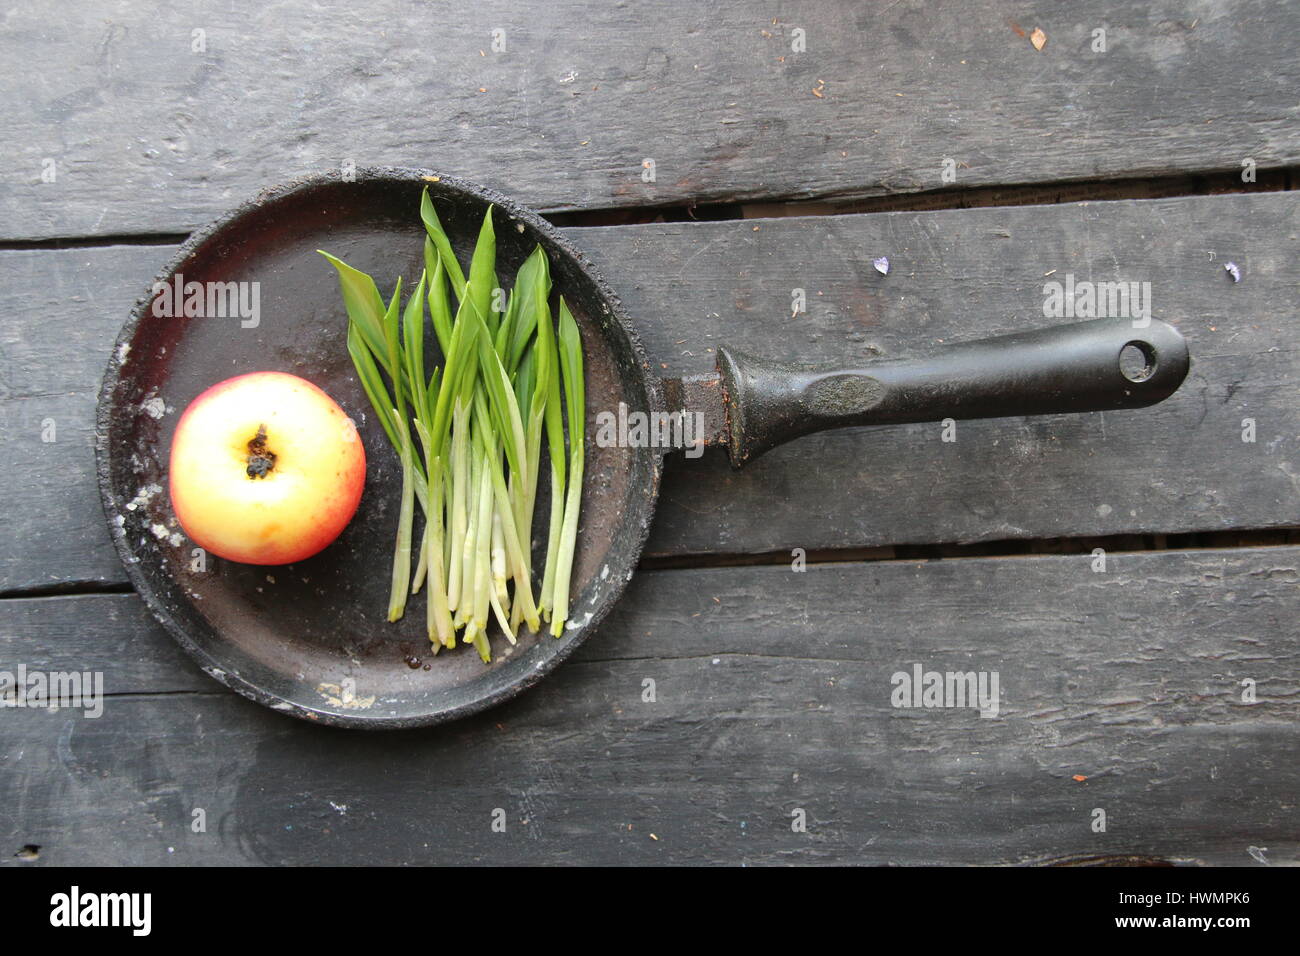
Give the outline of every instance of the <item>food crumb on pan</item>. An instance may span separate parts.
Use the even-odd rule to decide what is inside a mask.
[[[368,709],[374,705],[376,699],[373,695],[366,697],[358,697],[352,688],[333,683],[324,682],[317,686],[317,692],[321,694],[329,705],[345,709]]]

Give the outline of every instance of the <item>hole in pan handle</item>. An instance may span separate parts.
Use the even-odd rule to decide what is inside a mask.
[[[874,362],[860,368],[796,365],[763,360],[723,347],[718,362],[726,404],[726,440],[733,465],[740,466],[768,450],[801,435],[837,427],[1101,411],[1145,407],[1162,401],[1176,391],[1187,374],[1190,361],[1186,341],[1175,328],[1159,320],[1137,329],[1131,319],[1099,319],[945,346],[923,356]]]

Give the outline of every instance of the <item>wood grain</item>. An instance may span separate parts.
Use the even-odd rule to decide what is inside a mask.
[[[99,720],[64,711],[6,710],[0,726],[0,849],[39,845],[41,863],[937,863],[1038,862],[1072,856],[1136,853],[1183,862],[1256,865],[1247,848],[1264,847],[1271,864],[1300,863],[1295,746],[1300,697],[1296,603],[1300,547],[1112,555],[1103,574],[1084,556],[811,565],[804,574],[772,567],[643,572],[606,626],[557,674],[511,704],[446,728],[383,734],[335,731],[293,721],[225,692],[182,658],[130,594],[0,601],[3,667],[103,670],[109,696]],[[926,670],[999,672],[1000,714],[986,720],[970,709],[894,709],[891,676],[920,663]],[[206,833],[192,832],[195,808],[206,811]],[[807,833],[791,831],[797,808],[807,814]],[[1256,681],[1257,703],[1241,700],[1246,679]],[[490,829],[495,808],[505,813],[505,833]],[[1092,830],[1097,807],[1106,811],[1106,832]]]
[[[0,522],[0,590],[44,588],[70,583],[125,584],[125,576],[109,538],[95,482],[94,461],[95,400],[112,345],[136,298],[144,292],[175,246],[125,246],[102,248],[0,252],[0,271],[7,277],[0,298],[6,320],[0,324],[0,444],[6,467],[0,471],[0,497],[6,521]]]
[[[721,342],[767,358],[857,364],[955,342],[1069,321],[1044,316],[1045,282],[1150,282],[1151,316],[1175,324],[1189,341],[1193,367],[1180,391],[1158,407],[1113,413],[960,423],[950,444],[936,424],[845,430],[796,440],[734,473],[721,453],[671,461],[648,554],[674,555],[1055,537],[1293,527],[1300,523],[1300,325],[1293,307],[1293,266],[1300,248],[1300,205],[1293,194],[1170,200],[593,229],[576,234],[622,295],[664,375],[707,371]],[[809,311],[791,318],[792,292],[803,289]],[[870,263],[884,254],[891,271],[882,277]],[[1234,284],[1223,268],[1228,261],[1245,270]],[[1246,420],[1254,421],[1255,441],[1242,441]]]
[[[760,355],[826,361],[900,356],[946,342],[1052,324],[1042,313],[1043,284],[1073,272],[1078,279],[1150,281],[1154,317],[1176,323],[1189,338],[1194,366],[1181,392],[1156,408],[1106,414],[960,423],[956,442],[944,443],[937,425],[856,429],[803,438],[734,473],[721,454],[671,461],[647,553],[660,557],[1056,537],[1278,528],[1300,526],[1300,371],[1293,283],[1298,201],[1281,193],[1255,196],[568,230],[620,291],[659,371],[667,376],[708,370],[720,341]],[[93,481],[93,401],[109,349],[122,320],[171,249],[151,246],[0,252],[6,275],[0,305],[11,320],[0,329],[0,433],[10,466],[0,475],[0,491],[11,519],[0,526],[0,589],[12,591],[67,582],[124,583],[100,514]],[[808,312],[790,318],[791,290],[805,289]],[[873,271],[869,260],[883,253],[892,258],[888,277]],[[57,422],[57,442],[41,442],[45,420]],[[1223,262],[1238,262],[1244,279],[1233,284]],[[1245,419],[1255,420],[1256,442],[1242,442]]]
[[[354,4],[246,0],[217,4],[123,4],[51,24],[47,2],[20,0],[7,8],[0,60],[31,66],[7,72],[3,85],[6,172],[0,185],[0,239],[188,232],[270,184],[353,165],[419,165],[481,181],[545,211],[782,199],[847,199],[930,190],[1236,170],[1248,159],[1267,170],[1300,161],[1295,37],[1300,9],[1285,0],[1187,3],[1177,0],[1121,5],[1101,0],[1020,3],[1012,10],[995,0],[749,3],[738,0],[660,4],[650,17],[640,4],[563,1],[527,6],[496,0],[456,7],[391,0]],[[1049,38],[1040,52],[1024,36],[1036,26]],[[1093,50],[1097,29],[1105,29],[1106,52]],[[643,181],[647,157],[655,162],[655,181]]]

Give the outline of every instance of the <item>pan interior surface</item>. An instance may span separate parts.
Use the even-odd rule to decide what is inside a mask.
[[[258,314],[158,316],[152,289],[141,299],[117,342],[100,395],[97,442],[100,487],[111,532],[135,587],[168,630],[211,676],[277,710],[325,723],[369,727],[416,726],[466,715],[510,697],[543,677],[595,629],[636,568],[653,513],[662,463],[655,449],[596,446],[594,416],[600,409],[660,407],[657,379],[646,375],[647,363],[616,297],[577,252],[546,221],[498,194],[468,183],[415,170],[359,170],[354,182],[319,177],[263,194],[188,241],[157,281],[183,290],[188,284],[237,283]],[[555,291],[567,300],[582,332],[587,390],[586,470],[569,627],[562,638],[522,632],[513,648],[493,626],[491,665],[466,646],[434,655],[425,633],[425,591],[410,597],[405,618],[392,625],[385,620],[400,483],[400,466],[358,383],[345,345],[347,322],[334,269],[315,251],[321,248],[372,275],[386,298],[399,275],[409,291],[423,269],[419,198],[426,185],[461,261],[467,264],[488,205],[493,203],[499,275],[510,278],[539,241],[548,254]],[[287,371],[320,385],[356,423],[369,459],[361,507],[341,537],[320,554],[291,566],[259,567],[225,561],[195,548],[176,521],[168,493],[168,458],[177,421],[190,402],[211,384],[253,371]],[[539,566],[549,512],[548,468],[543,461],[534,534],[535,564]]]

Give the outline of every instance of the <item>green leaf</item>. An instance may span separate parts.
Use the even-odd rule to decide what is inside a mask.
[[[400,441],[392,423],[389,410],[394,404],[376,366],[372,352],[363,340],[361,333],[355,322],[349,322],[347,346],[360,382],[394,449],[400,451]]]
[[[549,263],[542,248],[539,244],[518,271],[514,290],[522,296],[520,311],[513,330],[507,367],[512,374],[519,365],[524,351],[538,326],[539,316],[544,314],[549,321],[549,311],[547,304],[550,293]]]
[[[385,308],[377,288],[372,278],[322,250],[316,250],[336,268],[338,274],[345,307],[351,321],[355,322],[365,341],[391,375],[393,370],[388,367],[382,325]]]
[[[453,397],[467,388],[472,389],[475,376],[477,339],[480,325],[464,321],[459,316],[473,308],[465,298],[458,312],[458,318],[453,328],[434,414],[431,433],[436,446],[435,453],[440,455],[450,428],[453,409]]]
[[[422,193],[420,213],[427,235],[436,247],[458,301],[464,299],[466,281],[460,265],[454,253],[449,238],[445,232],[434,208],[426,186]]]
[[[494,347],[505,363],[513,328],[516,323],[516,317],[520,306],[518,293],[518,280],[508,299],[506,310],[498,327],[494,339]],[[507,363],[508,371],[513,371]]]
[[[493,206],[489,206],[485,214],[476,245],[466,286],[465,298],[474,308],[486,328],[493,328],[490,319],[493,290],[497,287],[495,271],[496,243],[493,222]]]
[[[503,364],[489,340],[482,319],[473,307],[472,297],[466,300],[471,305],[466,318],[476,330],[478,344],[479,370],[487,392],[493,426],[504,443],[507,457],[512,471],[520,475],[524,475],[524,435],[522,422],[514,392]]]
[[[560,302],[559,333],[559,355],[564,380],[566,409],[568,416],[569,431],[571,447],[582,447],[585,429],[585,389],[581,338],[577,324],[562,296]]]
[[[424,300],[427,275],[422,273],[419,281],[407,302],[402,321],[404,344],[403,354],[408,387],[412,396],[412,403],[417,414],[423,414],[427,404],[423,341],[424,337]]]
[[[397,411],[402,415],[404,422],[406,407],[405,396],[410,392],[406,379],[401,347],[400,332],[399,305],[403,279],[399,277],[396,282],[394,291],[382,320],[382,325],[387,363],[394,386],[394,398]]]
[[[517,401],[521,411],[531,408],[533,398],[538,382],[538,370],[535,349],[529,349],[525,354],[515,375],[514,388]]]
[[[442,260],[432,253],[432,242],[426,238],[425,247],[426,274],[430,276],[428,291],[428,305],[436,336],[445,361],[449,351],[452,326],[452,320],[446,286],[446,273]]]

